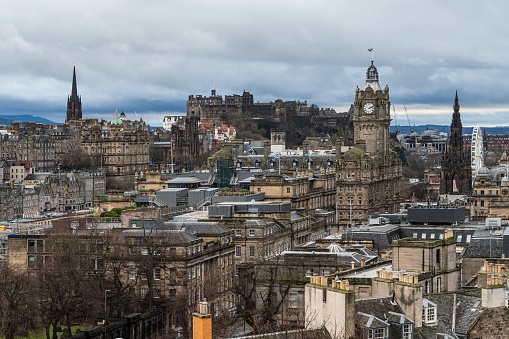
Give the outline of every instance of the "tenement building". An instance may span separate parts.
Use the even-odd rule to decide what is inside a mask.
[[[369,215],[376,213],[394,213],[399,210],[400,196],[400,182],[402,174],[401,162],[397,154],[390,149],[390,135],[389,131],[390,115],[389,86],[382,89],[379,84],[378,71],[372,62],[366,73],[366,82],[363,90],[357,87],[353,107],[354,147],[343,153],[340,151],[341,147],[336,147],[337,169],[337,195],[336,208],[338,222],[343,225],[356,224],[366,221]]]

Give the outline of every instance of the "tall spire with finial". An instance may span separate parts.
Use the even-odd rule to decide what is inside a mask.
[[[72,85],[71,96],[68,96],[67,109],[66,118],[66,122],[73,120],[82,120],[82,109],[81,98],[82,97],[78,96],[77,90],[76,71],[74,65],[73,72],[73,76]]]

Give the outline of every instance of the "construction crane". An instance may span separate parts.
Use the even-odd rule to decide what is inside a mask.
[[[410,127],[410,133],[414,133],[414,127],[413,129],[409,119],[408,113],[405,105],[404,108],[407,118],[408,122],[409,129]]]
[[[396,137],[400,132],[400,130],[399,126],[397,122],[396,115],[395,107],[393,104],[392,109],[393,107],[394,116],[394,120],[396,128],[396,132],[395,130]]]

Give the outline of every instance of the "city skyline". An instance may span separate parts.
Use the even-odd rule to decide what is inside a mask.
[[[86,7],[76,9],[76,4],[51,1],[27,5],[23,2],[14,2],[0,5],[0,51],[4,55],[0,68],[0,114],[31,114],[62,123],[65,119],[67,96],[71,94],[72,68],[76,65],[78,92],[83,101],[83,117],[110,119],[117,107],[131,118],[135,115],[153,125],[160,125],[165,115],[184,114],[187,95],[210,95],[210,89],[216,89],[218,95],[240,94],[245,90],[253,93],[255,101],[300,100],[324,108],[331,107],[339,111],[346,111],[354,99],[355,86],[363,87],[366,70],[372,58],[371,48],[382,86],[388,85],[399,125],[408,125],[404,107],[408,110],[410,124],[450,124],[455,91],[458,90],[461,118],[465,126],[486,126],[508,125],[509,101],[506,93],[509,88],[509,70],[504,60],[508,50],[502,43],[509,29],[504,23],[509,4],[502,1],[491,2],[490,6],[472,1],[409,3],[404,1],[378,2],[319,1],[310,6],[308,2],[294,1],[243,3],[222,0],[214,2],[195,1],[173,4],[162,1],[151,2],[149,6],[133,1],[88,2]]]

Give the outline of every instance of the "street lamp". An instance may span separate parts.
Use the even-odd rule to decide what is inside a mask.
[[[107,292],[111,292],[111,291],[106,289],[105,291],[104,289],[104,320],[103,324],[104,334],[104,339],[106,339],[106,335],[107,317]]]

